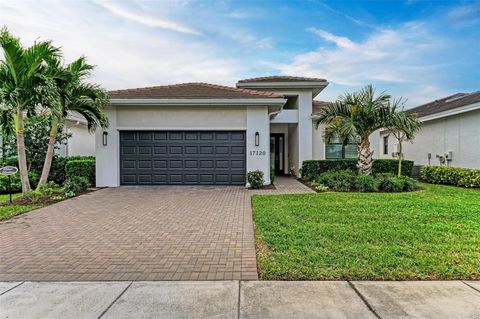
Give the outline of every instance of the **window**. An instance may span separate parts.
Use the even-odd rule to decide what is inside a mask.
[[[388,137],[389,136],[384,136],[383,139],[383,153],[384,155],[388,155],[389,154]]]
[[[356,159],[358,152],[357,147],[358,149],[358,143],[352,143],[344,144],[340,143],[338,137],[336,137],[331,139],[330,143],[326,143],[326,159]]]

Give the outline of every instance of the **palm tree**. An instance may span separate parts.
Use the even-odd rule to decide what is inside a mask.
[[[69,112],[76,112],[83,116],[86,120],[88,129],[92,132],[99,126],[103,128],[108,127],[108,119],[103,110],[108,101],[108,96],[105,91],[97,85],[83,82],[89,76],[94,67],[86,62],[85,57],[81,57],[65,67],[61,66],[61,61],[57,58],[53,59],[48,62],[51,74],[68,74],[64,77],[56,76],[58,80],[56,86],[58,97],[57,102],[45,106],[49,107],[51,119],[51,127],[49,141],[41,176],[39,182],[39,186],[47,182],[54,153],[54,147],[57,137],[59,126],[62,125]]]
[[[52,46],[51,42],[37,42],[28,48],[24,48],[21,44],[18,38],[13,37],[5,27],[0,32],[0,45],[3,50],[4,59],[0,61],[0,87],[1,119],[7,123],[2,123],[2,129],[9,130],[13,122],[17,143],[18,161],[23,194],[27,193],[31,188],[28,176],[28,172],[24,136],[24,125],[25,117],[35,113],[35,108],[42,95],[47,92],[52,83],[44,73],[46,60],[51,58],[59,56],[59,49]]]
[[[327,142],[335,134],[339,137],[342,142],[351,141],[359,141],[357,162],[357,166],[359,175],[370,175],[373,162],[373,152],[370,148],[369,136],[377,130],[386,127],[392,116],[392,109],[389,104],[392,97],[384,92],[376,95],[373,85],[368,85],[359,91],[352,93],[346,93],[340,96],[337,101],[331,103],[317,113],[314,118],[314,122],[317,128],[321,124],[325,124],[326,138]]]
[[[415,135],[421,128],[421,123],[418,119],[416,114],[403,111],[403,102],[400,98],[399,100],[393,101],[390,107],[391,109],[390,111],[393,116],[390,119],[390,123],[386,126],[391,134],[394,136],[397,141],[399,146],[398,153],[398,176],[402,176],[401,175],[403,156],[403,142],[411,141],[414,139]]]

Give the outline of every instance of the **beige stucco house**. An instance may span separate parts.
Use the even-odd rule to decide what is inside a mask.
[[[480,168],[480,92],[469,93],[458,93],[408,110],[408,112],[416,113],[422,123],[421,131],[416,136],[412,143],[407,142],[403,144],[403,150],[404,158],[415,161],[415,165],[444,165],[468,168]],[[378,158],[392,158],[398,151],[398,145],[394,137],[388,131],[384,130],[371,135],[371,144],[374,149],[374,156]]]
[[[306,160],[325,158],[326,148],[323,142],[321,130],[315,130],[312,121],[312,114],[319,103],[314,100],[329,83],[324,79],[283,76],[271,76],[238,81],[235,88],[204,83],[190,83],[113,91],[109,92],[112,104],[106,110],[111,124],[106,131],[96,130],[95,151],[97,162],[97,186],[184,184],[213,184],[246,185],[245,176],[248,171],[261,170],[264,174],[266,184],[270,183],[270,167],[274,168],[276,174],[298,173],[301,163]]]

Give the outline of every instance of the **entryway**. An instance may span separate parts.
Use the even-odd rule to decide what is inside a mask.
[[[273,167],[275,171],[275,175],[283,175],[285,171],[285,135],[282,133],[274,133],[270,135],[270,163],[272,167]]]

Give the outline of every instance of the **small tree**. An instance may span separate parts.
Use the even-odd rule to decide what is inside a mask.
[[[398,100],[394,100],[390,106],[392,115],[388,124],[387,127],[389,131],[394,137],[397,141],[399,147],[397,156],[398,160],[398,174],[399,178],[401,175],[403,156],[403,142],[412,142],[414,138],[416,133],[420,130],[421,126],[421,122],[417,118],[416,114],[407,112],[404,111],[404,103],[401,98]]]
[[[26,155],[24,130],[26,117],[32,116],[36,112],[36,108],[42,91],[51,84],[50,80],[45,75],[45,62],[53,56],[59,56],[59,49],[52,46],[51,42],[39,42],[28,48],[24,48],[21,44],[19,40],[11,35],[5,27],[0,32],[0,46],[3,51],[3,55],[4,59],[0,60],[0,96],[1,114],[0,118],[3,132],[9,132],[14,131],[16,136],[18,160],[20,176],[22,184],[22,191],[24,194],[31,190],[28,174],[27,160]]]
[[[330,103],[313,117],[317,128],[321,124],[325,124],[326,136],[331,137],[334,133],[338,135],[342,142],[359,140],[357,163],[358,171],[359,175],[370,175],[373,162],[373,152],[370,148],[369,136],[379,129],[384,128],[389,121],[392,114],[390,112],[389,103],[391,96],[383,92],[376,94],[373,86],[369,85],[359,91],[352,93],[346,93],[340,96],[337,101]]]

